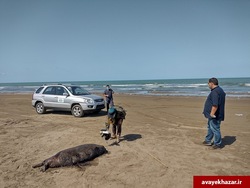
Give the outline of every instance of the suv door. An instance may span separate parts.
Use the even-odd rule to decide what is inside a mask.
[[[56,108],[70,109],[70,102],[68,98],[68,93],[64,87],[60,86],[48,86],[44,91],[42,96],[44,100],[44,103],[45,107]]]
[[[55,100],[55,107],[57,108],[70,109],[70,99],[68,98],[69,94],[67,90],[64,87],[60,86],[56,86],[55,89],[56,87],[55,91],[56,89]]]
[[[55,104],[54,104],[56,100],[55,96],[56,92],[56,88],[53,86],[48,86],[44,91],[42,95],[42,97],[44,101],[44,106],[47,107],[54,107]]]

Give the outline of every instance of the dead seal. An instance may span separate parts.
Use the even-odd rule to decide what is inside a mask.
[[[101,145],[91,144],[83,144],[85,145],[80,145],[75,147],[63,150],[59,152],[53,156],[45,160],[41,163],[31,166],[34,168],[41,167],[41,171],[45,171],[49,168],[54,168],[58,167],[67,166],[77,165],[84,162],[92,160],[97,157],[103,154],[107,153],[107,151],[105,147]]]

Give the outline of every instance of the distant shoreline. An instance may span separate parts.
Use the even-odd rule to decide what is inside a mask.
[[[171,80],[207,80],[210,78],[174,78],[171,78],[167,79],[140,79],[136,80],[132,79],[133,80],[127,79],[129,80],[97,80],[79,81],[40,81],[42,82],[37,81],[31,82],[33,81],[17,82],[0,82],[0,86],[3,85],[14,85],[27,84],[32,85],[37,84],[56,83],[62,83],[60,84],[67,83],[71,83],[88,82],[102,82],[106,83],[117,82],[126,82],[143,81],[148,81]],[[250,79],[250,77],[218,77],[218,80],[225,79]]]
[[[162,96],[207,96],[210,91],[207,85],[207,79],[168,79],[164,80],[163,79],[159,80],[137,80],[105,81],[89,81],[67,82],[59,82],[67,85],[78,85],[89,91],[91,93],[95,93],[102,94],[107,84],[111,85],[111,86],[115,93],[133,95],[139,95]],[[219,85],[223,88],[226,93],[228,97],[250,97],[250,78],[220,78],[219,81]],[[33,83],[22,83],[0,84],[0,93],[32,93],[42,85],[48,85],[53,83],[51,82],[44,83],[40,82],[35,82]]]

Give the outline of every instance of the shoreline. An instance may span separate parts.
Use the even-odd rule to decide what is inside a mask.
[[[140,80],[100,81],[87,81],[65,82],[50,82],[18,83],[6,84],[0,83],[0,93],[32,93],[42,85],[57,84],[59,83],[69,85],[78,85],[82,87],[91,93],[95,93],[102,94],[105,89],[106,84],[109,84],[115,93],[136,95],[169,96],[207,96],[210,91],[207,85],[207,79],[165,79],[161,80]],[[223,78],[219,79],[220,85],[229,97],[250,97],[250,77],[246,78]]]

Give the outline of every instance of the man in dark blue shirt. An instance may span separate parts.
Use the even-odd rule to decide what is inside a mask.
[[[208,119],[208,129],[207,134],[203,143],[203,144],[208,146],[212,146],[213,149],[217,149],[221,147],[222,140],[221,137],[220,127],[221,121],[224,121],[225,103],[225,98],[226,94],[225,93],[221,87],[219,87],[218,80],[215,78],[211,78],[208,83],[209,87],[211,90],[210,94],[209,94],[205,103],[203,112],[204,116]],[[212,140],[214,137],[214,141],[212,145]]]
[[[110,105],[111,107],[114,106],[113,97],[114,92],[110,87],[109,85],[106,85],[106,89],[103,94],[106,99],[107,111],[108,113],[109,107]]]

